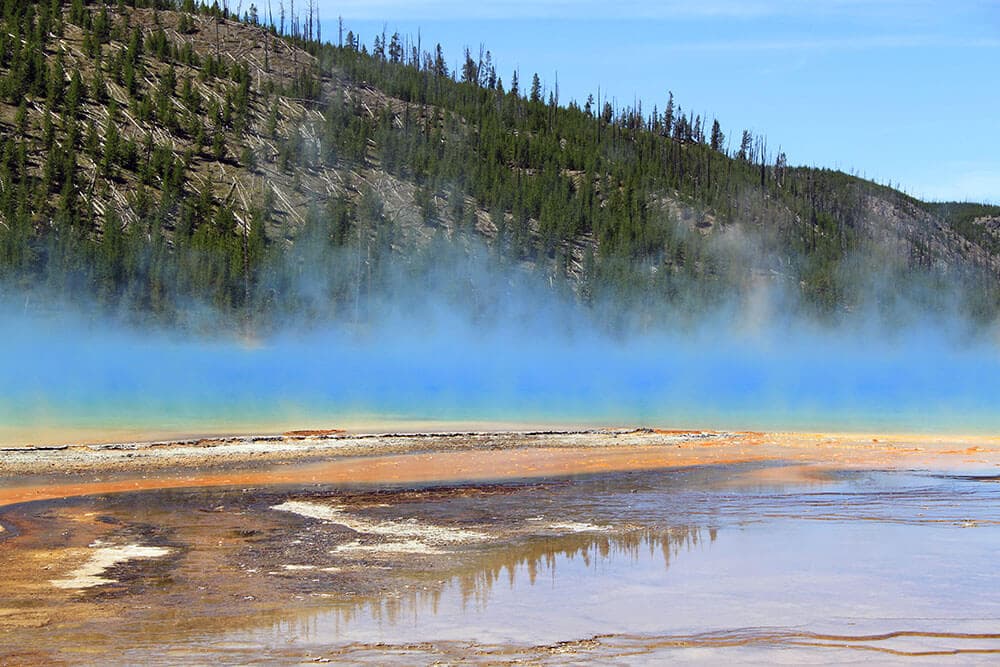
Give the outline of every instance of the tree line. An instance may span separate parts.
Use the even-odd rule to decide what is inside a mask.
[[[440,44],[429,48],[399,33],[374,35],[370,47],[340,21],[335,43],[323,41],[316,2],[258,5],[228,2],[0,0],[0,97],[9,109],[0,146],[0,276],[9,284],[94,296],[101,303],[176,320],[192,300],[202,301],[237,319],[296,308],[294,266],[305,257],[345,264],[324,287],[329,309],[357,312],[400,258],[399,230],[376,193],[364,187],[308,207],[303,228],[279,230],[276,196],[266,186],[245,212],[236,211],[229,197],[194,180],[195,167],[215,161],[253,173],[263,159],[291,177],[310,170],[385,172],[414,187],[413,204],[424,225],[476,237],[483,229],[498,258],[529,265],[572,287],[583,302],[614,301],[642,309],[662,302],[700,308],[755,289],[755,275],[780,275],[816,313],[839,312],[863,299],[862,287],[844,268],[847,258],[882,252],[877,240],[863,231],[867,197],[902,198],[895,191],[835,171],[790,167],[784,152],[771,153],[765,138],[748,131],[725,132],[719,120],[688,111],[668,92],[662,109],[619,105],[601,95],[566,102],[534,72],[526,86],[516,70],[505,80],[489,50],[466,51],[457,70],[451,72]],[[264,30],[271,40],[281,40],[314,56],[316,64],[297,64],[287,83],[256,79],[247,66],[218,49],[219,26],[234,19]],[[908,257],[891,257],[901,283],[934,264],[931,240],[914,237]],[[997,302],[996,282],[971,271],[963,280],[978,310],[993,313]],[[197,31],[195,18],[211,18],[216,34],[216,52],[199,52],[171,35]],[[323,120],[290,127],[277,102],[283,96],[307,104]],[[87,67],[67,67],[62,40],[69,26],[81,31]],[[719,247],[717,231],[738,224],[753,231],[757,246]],[[131,18],[135,7],[178,18],[142,26]],[[263,136],[277,146],[277,156],[258,155],[250,136]],[[373,109],[356,90],[375,89],[391,101]],[[988,243],[980,228],[958,221],[957,233]],[[262,128],[252,113],[254,106],[271,110]]]

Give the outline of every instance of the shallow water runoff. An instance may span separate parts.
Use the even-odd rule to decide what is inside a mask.
[[[219,664],[332,662],[422,664],[434,662],[659,664],[665,661],[767,663],[917,662],[923,664],[994,664],[1000,655],[1000,578],[994,564],[1000,549],[1000,480],[989,470],[962,470],[960,474],[914,470],[817,470],[803,476],[797,466],[742,464],[592,475],[491,484],[381,488],[319,486],[148,491],[23,504],[0,510],[8,541],[0,560],[10,575],[0,589],[0,661],[135,664],[215,663]]]

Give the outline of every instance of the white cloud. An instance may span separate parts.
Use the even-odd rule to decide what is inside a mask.
[[[614,4],[603,0],[502,0],[471,2],[464,0],[429,0],[417,2],[402,0],[319,0],[324,16],[340,15],[345,18],[376,20],[430,19],[437,20],[458,19],[543,18],[621,19],[634,18],[748,18],[789,15],[860,14],[889,11],[905,11],[926,3],[919,0],[814,0],[807,2],[796,0],[664,0],[657,2],[637,0],[620,0]]]
[[[981,39],[977,40],[958,40],[946,37],[913,35],[859,35],[855,36],[826,38],[737,40],[690,42],[666,42],[657,46],[659,49],[671,51],[786,51],[833,51],[879,49],[921,48],[1000,48],[1000,40]]]

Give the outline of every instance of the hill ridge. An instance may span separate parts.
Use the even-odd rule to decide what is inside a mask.
[[[377,36],[371,52],[349,31],[346,46],[336,46],[228,17],[227,11],[189,4],[186,12],[167,2],[105,3],[64,2],[6,3],[0,50],[0,124],[4,128],[0,168],[0,279],[28,290],[44,284],[59,292],[94,294],[99,301],[175,318],[184,300],[200,299],[233,314],[273,310],[288,281],[275,271],[302,241],[333,254],[364,245],[366,269],[330,288],[331,295],[377,290],[379,272],[415,245],[426,246],[435,238],[480,240],[510,261],[568,284],[584,302],[605,294],[626,295],[626,301],[667,300],[695,291],[697,303],[738,295],[775,276],[817,312],[847,312],[870,300],[871,285],[849,274],[860,264],[899,283],[946,284],[940,296],[921,293],[919,299],[943,301],[959,290],[969,309],[986,318],[996,313],[1000,249],[994,223],[999,207],[923,203],[892,189],[832,170],[790,167],[783,155],[769,156],[765,140],[744,132],[736,155],[727,155],[720,124],[674,112],[646,116],[636,109],[544,99],[537,74],[523,92],[515,79],[507,90],[487,55],[475,60],[467,51],[461,73],[449,73],[440,50],[422,53],[399,36]]]

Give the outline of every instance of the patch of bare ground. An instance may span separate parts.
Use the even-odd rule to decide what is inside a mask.
[[[995,438],[942,436],[730,433],[701,431],[657,432],[651,429],[622,430],[373,434],[246,437],[158,443],[135,443],[36,449],[24,448],[5,451],[0,464],[0,506],[55,498],[167,488],[193,488],[300,484],[399,485],[560,477],[608,472],[771,460],[845,468],[923,466],[933,469],[1000,465],[1000,440]]]
[[[398,619],[419,604],[433,604],[450,585],[470,600],[506,583],[516,569],[534,578],[558,557],[582,561],[608,554],[660,553],[667,567],[682,553],[716,541],[717,527],[681,522],[669,507],[655,519],[650,516],[681,483],[702,491],[717,489],[726,499],[740,487],[805,486],[831,481],[828,475],[843,468],[908,467],[924,461],[941,468],[961,467],[968,460],[998,462],[997,442],[987,439],[666,432],[645,429],[571,433],[330,436],[309,444],[347,440],[368,445],[368,454],[345,457],[320,447],[316,459],[243,459],[233,452],[230,470],[202,469],[175,451],[173,476],[158,468],[120,479],[87,473],[74,488],[59,487],[59,471],[36,479],[36,491],[51,493],[52,500],[3,506],[0,516],[7,528],[0,542],[0,630],[10,646],[26,646],[44,626],[45,642],[35,642],[39,662],[58,660],[72,644],[87,636],[87,650],[115,656],[121,645],[147,652],[176,646],[176,656],[198,656],[199,638],[303,622],[320,612],[342,615],[345,624],[372,612]],[[602,636],[530,647],[468,643],[415,645],[346,644],[318,654],[328,660],[389,663],[431,659],[514,663],[618,655],[617,650],[644,650],[628,638]],[[205,649],[235,663],[252,659],[235,645]],[[271,659],[311,660],[317,657],[292,648],[269,653]],[[383,456],[381,447],[391,441],[405,451]],[[117,457],[136,450],[111,448],[98,450]],[[87,584],[62,587],[64,580]],[[170,452],[170,445],[147,449]]]

